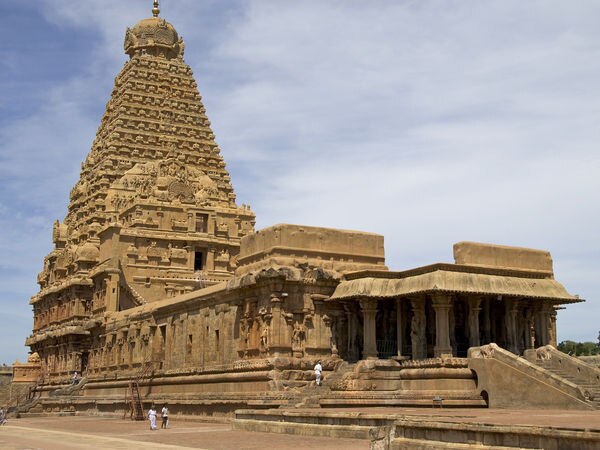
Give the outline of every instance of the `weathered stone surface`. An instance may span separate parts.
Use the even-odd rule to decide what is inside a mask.
[[[454,258],[456,264],[521,269],[540,271],[549,273],[553,273],[553,268],[552,259],[550,253],[546,251],[526,248],[471,242],[459,242],[454,245]]]
[[[67,217],[53,224],[53,249],[45,258],[38,280],[40,291],[29,300],[34,312],[34,326],[26,344],[41,357],[23,369],[31,381],[35,368],[43,374],[43,381],[35,390],[44,396],[37,408],[43,411],[120,411],[127,408],[135,385],[143,402],[170,401],[190,414],[230,416],[235,408],[254,404],[262,407],[298,404],[428,405],[437,394],[450,406],[483,406],[482,385],[501,390],[518,385],[516,369],[508,379],[495,378],[488,365],[506,363],[473,358],[473,371],[466,364],[467,349],[495,342],[515,353],[556,343],[556,306],[579,301],[554,279],[549,252],[462,242],[455,246],[456,264],[441,263],[393,273],[385,266],[383,236],[371,233],[281,223],[255,232],[255,216],[249,206],[236,204],[233,186],[208,121],[191,69],[183,61],[184,45],[176,29],[157,14],[140,22],[126,32],[124,47],[129,59],[119,74],[91,149],[82,165],[80,178],[71,191]],[[66,388],[74,371],[84,372],[87,382],[78,389]],[[314,366],[320,360],[325,386],[316,386]],[[530,369],[527,375],[542,383],[546,374]],[[517,402],[524,397],[513,391],[504,402]],[[76,399],[50,397],[58,389]]]

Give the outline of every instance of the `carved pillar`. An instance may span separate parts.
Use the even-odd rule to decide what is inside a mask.
[[[360,357],[358,350],[358,336],[359,328],[357,322],[357,314],[356,307],[354,303],[344,303],[344,308],[346,315],[348,327],[347,352],[347,358],[352,361],[358,360]]]
[[[518,299],[510,298],[504,298],[505,310],[505,319],[506,341],[506,345],[508,350],[513,353],[517,354],[519,353],[517,343],[517,316],[519,303]]]
[[[329,330],[331,355],[334,357],[338,357],[338,353],[336,338],[337,338],[335,330],[336,324],[336,318],[331,315],[326,314],[322,316],[323,323],[325,324],[326,330]]]
[[[272,315],[271,324],[271,347],[275,356],[279,356],[279,348],[281,345],[281,334],[282,330],[281,323],[281,299],[275,294],[271,294],[270,297],[271,311]]]
[[[188,227],[188,231],[191,232],[195,232],[195,217],[194,213],[188,212],[187,215]]]
[[[378,355],[376,344],[376,325],[375,321],[377,310],[377,299],[360,299],[360,305],[363,312],[363,359],[377,359]]]
[[[435,311],[436,327],[436,344],[434,348],[434,354],[436,357],[445,354],[452,354],[452,349],[450,344],[449,325],[449,313],[451,306],[451,296],[448,294],[437,293],[432,296],[432,305]]]
[[[477,296],[469,296],[467,300],[469,308],[468,317],[469,345],[471,347],[476,347],[480,346],[479,312],[481,311],[481,297]]]
[[[328,297],[321,294],[311,294],[310,298],[311,298],[314,310],[314,314],[312,318],[313,326],[313,331],[312,344],[314,353],[322,355],[330,353],[331,347],[331,322],[328,309],[324,307],[324,302]]]
[[[551,326],[551,322],[550,313],[551,305],[547,303],[540,303],[536,308],[534,317],[535,321],[535,335],[536,339],[535,346],[538,347],[548,345],[550,340],[549,331]]]
[[[286,354],[290,349],[291,346],[287,330],[288,326],[282,312],[282,304],[284,296],[283,295],[279,296],[276,294],[271,294],[270,299],[272,319],[271,320],[271,342],[270,347],[271,351],[274,356],[279,356],[283,350]]]
[[[549,339],[549,345],[553,345],[556,349],[557,345],[557,334],[556,327],[557,311],[553,306],[550,311],[550,316]]]
[[[425,305],[425,298],[410,298],[413,314],[411,325],[411,335],[412,359],[423,359],[427,357],[426,344],[426,328]]]
[[[490,298],[481,298],[483,322],[482,324],[483,340],[482,344],[488,344],[492,342],[491,332],[490,305]]]
[[[214,270],[215,268],[215,262],[214,264],[215,258],[215,251],[216,251],[215,247],[210,246],[212,247],[209,247],[207,252],[206,259],[205,270]]]
[[[397,298],[396,301],[396,324],[397,346],[397,356],[402,357],[403,334],[402,313],[402,298]]]
[[[533,306],[530,304],[525,311],[525,317],[524,336],[523,336],[525,343],[525,349],[533,349],[535,344],[535,323],[533,310]]]

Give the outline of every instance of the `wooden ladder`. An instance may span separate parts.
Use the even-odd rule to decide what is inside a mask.
[[[142,401],[139,390],[139,382],[150,373],[154,366],[152,356],[145,360],[135,377],[129,381],[124,403],[129,407],[124,412],[123,419],[126,419],[128,412],[131,420],[143,420],[145,419]]]

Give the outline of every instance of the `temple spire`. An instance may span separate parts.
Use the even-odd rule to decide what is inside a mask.
[[[153,3],[153,7],[152,12],[154,17],[158,17],[158,16],[160,12],[159,6],[159,2],[158,0],[154,0]]]

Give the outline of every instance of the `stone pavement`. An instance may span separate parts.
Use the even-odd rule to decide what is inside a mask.
[[[369,449],[369,441],[363,440],[253,432],[233,430],[229,423],[211,423],[191,421],[181,421],[174,417],[168,430],[150,431],[148,423],[103,417],[75,416],[10,419],[8,424],[0,427],[0,449],[40,449],[49,450],[107,448],[114,449],[172,449],[176,448],[257,450],[272,449]],[[316,408],[309,411],[317,415],[322,413],[351,415],[378,414],[400,418],[408,418],[460,423],[473,423],[499,425],[527,425],[567,429],[600,431],[600,411],[529,410],[486,409],[378,408],[362,408],[334,409]]]
[[[0,448],[4,450],[30,450],[34,449],[53,450],[86,449],[176,449],[189,448],[214,450],[219,449],[257,450],[274,449],[369,449],[369,442],[365,440],[345,439],[238,431],[233,431],[230,424],[214,423],[171,421],[169,429],[150,431],[148,421],[140,422],[104,417],[65,417],[54,417],[11,419],[8,424],[0,427]]]

